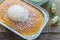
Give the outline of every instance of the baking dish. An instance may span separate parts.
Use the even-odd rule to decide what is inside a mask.
[[[41,33],[44,28],[48,22],[49,18],[49,15],[47,11],[41,7],[30,4],[28,3],[30,5],[31,5],[31,6],[36,8],[42,12],[45,19],[44,18],[44,23],[40,30],[38,30],[40,31],[35,34],[31,36],[25,36],[21,34],[15,30],[11,28],[7,25],[0,21],[0,24],[4,26],[5,27],[18,35],[23,38],[27,40],[32,40],[37,38]],[[23,0],[23,2],[24,2],[24,1]]]

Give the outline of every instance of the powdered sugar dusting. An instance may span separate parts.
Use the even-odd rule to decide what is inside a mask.
[[[18,22],[19,27],[18,25],[17,27],[21,30],[28,29],[27,31],[29,31],[29,29],[32,29],[30,28],[35,26],[35,25],[33,21],[35,20],[33,17],[34,16],[36,16],[36,14],[32,13],[34,14],[30,14],[32,15],[25,21]],[[32,17],[31,17],[31,16],[32,16]]]

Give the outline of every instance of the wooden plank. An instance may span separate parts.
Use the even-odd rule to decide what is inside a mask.
[[[60,19],[59,17],[59,21],[57,25],[55,26],[51,26],[49,23],[47,27],[46,25],[46,29],[45,27],[44,32],[49,32],[47,31],[52,32],[60,32]],[[57,8],[55,15],[59,16],[60,18],[60,0],[49,0],[50,4],[52,2],[56,4],[56,8]],[[46,7],[46,10],[49,12],[50,16],[50,21],[52,19],[51,16],[52,12],[51,14],[49,7],[49,3]]]

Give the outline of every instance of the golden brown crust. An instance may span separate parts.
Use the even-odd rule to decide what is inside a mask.
[[[0,20],[4,23],[6,24],[20,33],[26,36],[30,36],[38,32],[41,27],[42,27],[44,20],[44,18],[41,12],[35,8],[31,6],[26,3],[23,2],[19,0],[15,1],[17,0],[5,0],[0,6]],[[16,22],[9,19],[7,15],[7,9],[11,6],[15,4],[20,5],[21,6],[27,9],[28,9],[30,15],[27,21],[21,22]]]

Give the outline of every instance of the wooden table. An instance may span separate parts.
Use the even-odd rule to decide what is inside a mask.
[[[60,18],[59,20],[59,21],[57,25],[55,26],[50,26],[50,23],[45,27],[41,35],[36,39],[34,40],[60,40]],[[2,31],[4,32],[0,32],[0,40],[25,40],[19,37],[15,34],[11,32],[6,32]],[[56,6],[57,9],[55,15],[59,16],[60,17],[60,0],[49,0],[49,1],[45,6],[41,6],[44,8],[49,12],[50,16],[50,21],[52,19],[51,15],[52,16],[51,14],[53,13],[51,13],[49,7],[51,6],[49,5],[51,1],[55,3],[56,3],[57,7]],[[4,27],[3,29],[5,29]]]
[[[56,26],[51,26],[50,23],[47,25],[43,31],[42,35],[37,39],[42,40],[60,40],[60,18],[58,23],[59,24],[54,25]],[[52,2],[56,4],[56,8],[57,8],[55,15],[59,16],[60,17],[60,0],[49,0],[49,3],[48,2],[47,6],[45,6],[46,10],[49,12],[50,16],[50,21],[52,19],[51,15],[52,17],[51,13],[52,14],[50,11],[49,8],[50,10],[49,6],[50,8],[50,5],[48,5]]]

